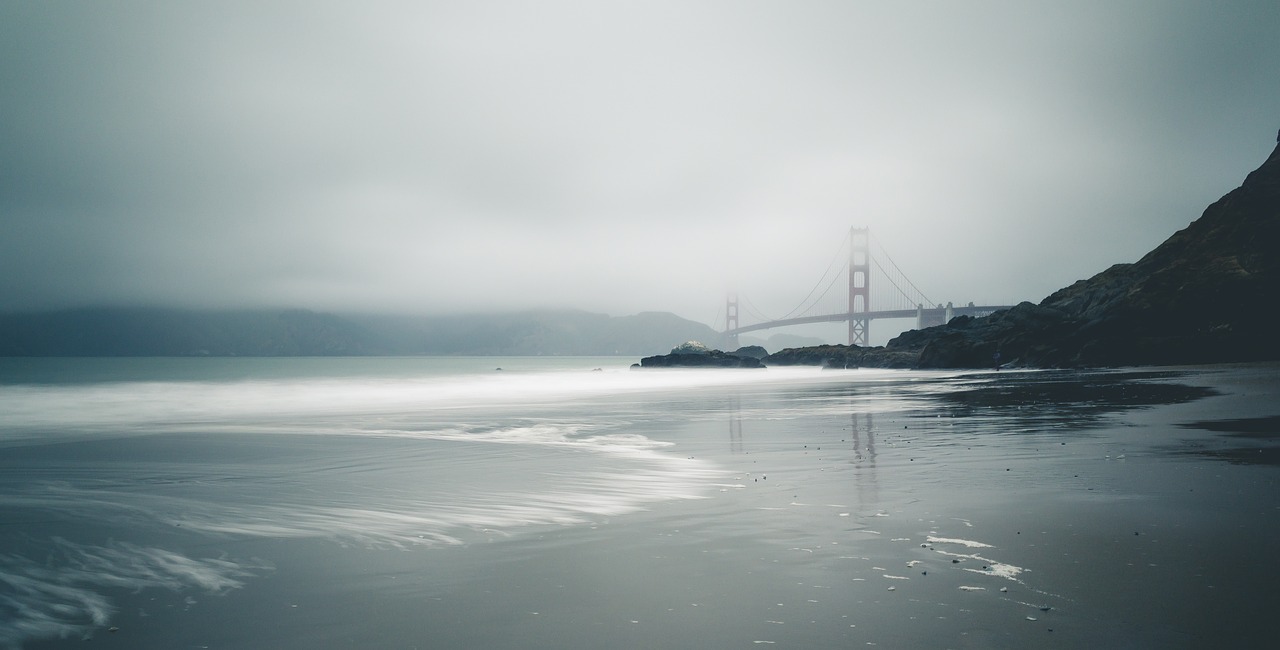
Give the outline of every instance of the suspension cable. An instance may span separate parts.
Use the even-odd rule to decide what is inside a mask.
[[[801,301],[790,311],[778,318],[768,316],[744,295],[738,294],[739,311],[754,318],[759,322],[774,322],[790,319],[798,313],[805,314],[812,310],[826,298],[848,268],[848,262],[844,263],[841,269],[832,275],[832,270],[845,251],[850,240],[847,236],[818,280]],[[868,257],[880,274],[897,292],[898,297],[909,302],[908,308],[923,304],[935,304],[910,279],[899,267],[883,246],[876,240],[876,247],[880,255]],[[881,255],[887,261],[888,267],[880,263]],[[888,307],[897,307],[896,301],[891,301]]]
[[[748,313],[758,319],[758,322],[768,322],[779,319],[773,319],[766,316],[743,294],[739,294],[739,306],[741,310],[744,306]]]
[[[894,277],[884,269],[877,260],[873,258],[872,261],[876,268],[878,268],[884,275],[885,279],[889,281],[898,291],[901,296],[910,300],[911,298],[894,279]]]
[[[831,290],[835,285],[837,281],[841,279],[842,272],[834,275],[824,291],[814,303],[811,307],[816,305],[829,294]],[[847,261],[841,271],[847,270],[848,266]]]
[[[840,248],[836,252],[828,266],[818,281],[814,286],[795,308],[780,318],[774,320],[784,320],[791,317],[803,308],[807,309],[811,309],[817,301],[826,295],[826,291],[819,295],[819,298],[806,307],[806,304],[826,279],[837,261],[845,250],[845,246],[848,242],[847,236]],[[838,271],[834,278],[839,278],[840,274]],[[847,268],[847,261],[844,266]]]
[[[901,295],[909,300],[919,299],[916,304],[934,304],[925,295],[894,262],[892,258],[877,239],[876,244],[879,251],[887,259],[889,263],[899,276],[916,294],[911,295],[890,278],[890,282],[897,288]],[[891,276],[877,261],[876,265],[885,273],[886,277]]]

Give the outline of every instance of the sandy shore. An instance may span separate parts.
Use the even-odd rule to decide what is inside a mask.
[[[205,589],[161,584],[139,589],[103,587],[110,620],[82,637],[24,641],[21,647],[318,647],[657,648],[830,647],[1045,648],[1114,647],[1150,648],[1259,647],[1272,639],[1268,607],[1277,574],[1267,561],[1280,543],[1280,495],[1274,458],[1280,384],[1274,365],[1088,373],[868,374],[802,386],[764,385],[638,398],[608,407],[627,414],[618,428],[663,443],[671,462],[697,464],[701,485],[695,497],[648,502],[639,510],[589,515],[583,521],[465,529],[454,542],[403,547],[325,536],[216,535],[105,524],[92,541],[73,519],[26,520],[21,535],[6,534],[10,549],[30,554],[45,536],[75,539],[105,549],[175,548],[235,584]],[[583,468],[573,447],[521,467],[520,449],[497,445],[493,456],[470,459],[479,468],[524,467],[518,481],[553,481]],[[348,486],[402,472],[414,476],[428,459],[405,454],[404,447],[351,466]],[[298,438],[287,448],[237,449],[245,456],[309,452],[335,459],[334,440]],[[593,455],[591,472],[634,471],[620,459]],[[638,482],[688,475],[675,467],[635,477]],[[154,453],[178,442],[154,436],[144,442]],[[53,465],[54,451],[24,451]],[[255,490],[238,498],[271,500],[271,493]],[[284,472],[270,480],[283,489],[294,479]]]

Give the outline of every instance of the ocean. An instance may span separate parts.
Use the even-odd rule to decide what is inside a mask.
[[[1144,648],[1269,647],[1277,636],[1269,624],[1280,538],[1279,365],[1079,370],[933,371],[772,368],[761,370],[631,370],[632,358],[476,358],[269,358],[0,359],[0,648],[828,648]]]

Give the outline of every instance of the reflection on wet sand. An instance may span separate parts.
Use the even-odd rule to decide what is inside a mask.
[[[959,377],[954,390],[938,392],[935,396],[946,410],[948,417],[973,419],[994,418],[1004,427],[1030,431],[1068,428],[1080,429],[1099,425],[1108,415],[1135,408],[1186,403],[1219,394],[1215,389],[1178,382],[1187,373],[1173,370],[1038,371],[1007,372]]]
[[[727,410],[729,417],[730,453],[735,454],[740,454],[745,453],[742,436],[741,396],[735,392],[728,396],[728,405]]]
[[[879,487],[877,478],[876,461],[875,427],[872,413],[853,410],[850,414],[850,425],[853,456],[849,462],[854,468],[854,481],[857,503],[860,510],[877,507],[879,502]]]
[[[875,438],[873,414],[869,412],[861,413],[853,410],[850,414],[853,458],[852,463],[856,466],[861,466],[865,460],[867,466],[874,468],[876,459]],[[864,422],[860,425],[859,419],[860,414]],[[865,447],[862,439],[865,431]]]

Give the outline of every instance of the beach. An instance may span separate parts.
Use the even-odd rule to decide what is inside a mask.
[[[9,364],[0,369],[0,647],[414,648],[1075,647],[1175,648],[1260,646],[1271,639],[1267,609],[1277,572],[1267,560],[1280,543],[1275,436],[1280,415],[1280,374],[1275,364],[1087,371],[629,370],[625,359],[404,360],[148,360]]]

